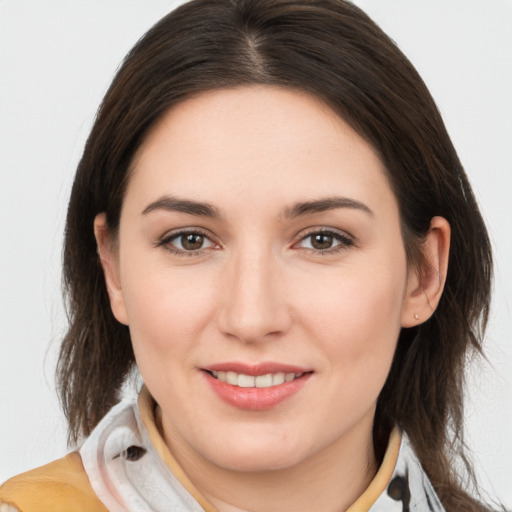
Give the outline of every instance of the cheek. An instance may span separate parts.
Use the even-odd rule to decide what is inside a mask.
[[[317,279],[306,284],[297,293],[301,298],[300,306],[304,325],[312,339],[317,339],[325,352],[329,354],[332,372],[345,380],[347,386],[362,381],[356,374],[365,379],[385,380],[393,357],[401,326],[401,316],[405,286],[405,256],[402,264],[379,264],[347,267],[323,279]]]
[[[181,269],[173,269],[149,265],[127,268],[126,277],[123,283],[123,291],[132,341],[138,362],[141,357],[157,359],[166,353],[172,353],[172,360],[182,360],[198,338],[211,315],[213,289],[206,284],[212,280],[202,279],[200,274]]]

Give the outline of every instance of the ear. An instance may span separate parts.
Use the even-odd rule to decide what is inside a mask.
[[[94,232],[98,249],[98,253],[104,274],[106,286],[110,301],[112,311],[116,319],[123,324],[128,325],[128,318],[125,306],[124,297],[120,281],[119,262],[119,257],[116,245],[113,241],[107,225],[105,213],[100,213],[95,217],[94,224]]]
[[[450,241],[450,225],[446,219],[437,216],[432,218],[429,229],[421,248],[422,254],[421,261],[410,268],[408,276],[407,288],[402,313],[402,327],[411,327],[421,324],[430,318],[437,307],[443,291],[447,275]]]

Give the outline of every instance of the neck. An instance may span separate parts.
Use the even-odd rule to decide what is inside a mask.
[[[320,509],[324,512],[337,512],[347,509],[366,489],[377,471],[372,435],[372,418],[369,420],[359,424],[333,443],[324,447],[310,457],[290,467],[277,470],[261,472],[239,472],[222,468],[202,458],[189,450],[187,446],[168,438],[166,442],[179,463],[197,488],[210,503],[220,512],[239,512],[286,511],[303,512]]]

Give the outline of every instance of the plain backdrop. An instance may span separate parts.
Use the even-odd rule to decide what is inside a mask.
[[[60,294],[61,243],[67,200],[75,168],[101,98],[123,56],[151,25],[179,2],[168,0],[0,0],[0,483],[8,477],[64,455],[67,451],[65,425],[56,396],[53,377],[56,353],[66,322]],[[486,343],[489,363],[478,363],[470,372],[466,416],[468,444],[474,449],[478,473],[487,492],[500,498],[509,508],[512,504],[512,376],[511,312],[512,270],[512,0],[359,0],[355,1],[389,33],[419,70],[436,100],[471,181],[490,230],[496,258],[495,298]]]

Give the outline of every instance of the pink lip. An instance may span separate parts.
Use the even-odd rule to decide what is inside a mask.
[[[254,376],[264,375],[270,373],[295,373],[295,374],[311,372],[312,369],[298,366],[273,362],[264,362],[256,364],[250,364],[238,362],[226,362],[222,363],[219,363],[201,368],[208,371],[229,371]]]
[[[204,368],[203,374],[210,387],[221,400],[238,409],[257,411],[267,410],[277,406],[300,391],[312,375],[312,371],[308,369],[290,365],[268,362],[255,365],[233,362],[212,365]],[[264,375],[270,373],[305,373],[291,382],[286,382],[282,384],[265,388],[243,388],[220,381],[211,375],[210,371],[231,371],[253,376]]]

